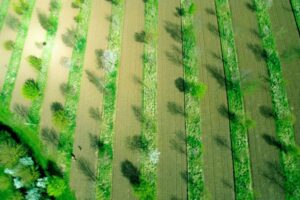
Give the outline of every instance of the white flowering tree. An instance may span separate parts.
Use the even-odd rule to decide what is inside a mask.
[[[102,65],[104,69],[104,70],[106,73],[110,73],[114,70],[115,64],[117,60],[117,56],[116,53],[110,50],[106,50],[103,52],[102,59]]]

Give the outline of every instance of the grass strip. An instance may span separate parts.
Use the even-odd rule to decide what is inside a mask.
[[[186,114],[185,123],[187,139],[187,148],[188,170],[188,195],[189,199],[204,199],[204,185],[203,162],[203,155],[201,123],[200,103],[200,99],[192,95],[187,91],[185,91],[185,111]],[[197,52],[195,31],[193,25],[194,21],[193,14],[195,10],[195,6],[192,1],[186,0],[181,0],[182,18],[182,32],[183,56],[184,78],[184,85],[185,87],[192,83],[199,83],[199,68],[197,56]],[[186,90],[189,88],[184,88]],[[201,87],[205,87],[204,85]]]
[[[157,151],[157,89],[157,45],[158,23],[158,0],[149,0],[145,2],[145,33],[144,50],[143,61],[144,65],[143,72],[143,84],[142,107],[143,116],[141,132],[141,136],[146,143],[146,148],[141,151],[140,156],[139,168],[140,170],[140,184],[133,189],[135,189],[135,193],[140,200],[153,200],[157,198],[157,164],[150,159],[151,155]]]
[[[40,91],[38,96],[34,99],[29,109],[29,117],[30,121],[29,123],[33,125],[35,129],[38,129],[39,124],[40,120],[40,112],[41,108],[44,98],[45,90],[47,82],[49,66],[51,57],[52,55],[52,51],[54,44],[59,20],[59,16],[61,9],[61,0],[56,0],[57,4],[56,8],[51,9],[49,19],[53,19],[52,20],[55,25],[52,30],[47,30],[46,39],[47,40],[45,40],[47,44],[43,49],[41,58],[42,60],[42,66],[37,78],[37,82]]]
[[[230,122],[231,138],[233,159],[234,173],[235,189],[236,199],[253,199],[253,193],[251,172],[250,163],[249,147],[247,133],[248,123],[249,121],[245,115],[243,96],[241,89],[241,84],[235,45],[234,40],[234,35],[232,25],[230,9],[228,2],[228,0],[215,0],[215,3],[220,36],[223,62],[226,79],[226,85],[228,104],[229,109],[228,114],[230,118]]]
[[[117,87],[117,83],[118,71],[120,60],[120,56],[121,36],[123,23],[124,9],[124,2],[119,0],[119,3],[113,3],[115,1],[112,1],[112,7],[111,23],[109,32],[109,36],[108,49],[115,54],[117,59],[114,69],[110,72],[105,75],[105,93],[103,99],[102,117],[101,128],[100,140],[105,145],[99,150],[98,157],[97,189],[96,190],[97,199],[106,200],[111,200],[112,184],[112,173],[113,151],[113,140],[115,116],[115,108]]]
[[[6,17],[9,9],[10,1],[11,0],[2,0],[2,2],[0,6],[0,31],[2,30],[5,20]]]
[[[297,25],[299,33],[300,33],[300,1],[298,0],[291,0],[291,4],[295,18]]]
[[[11,57],[8,66],[8,70],[5,77],[3,86],[2,90],[0,94],[0,101],[3,106],[7,109],[9,109],[9,106],[11,101],[12,95],[15,85],[15,83],[18,71],[19,71],[20,63],[24,46],[26,38],[27,38],[28,28],[31,18],[33,9],[35,4],[35,0],[29,0],[27,1],[28,5],[28,9],[23,13],[21,23],[18,30],[16,39]]]
[[[262,40],[262,43],[266,56],[267,65],[271,90],[273,109],[275,115],[276,131],[277,136],[282,148],[281,151],[281,165],[283,169],[283,173],[285,184],[284,184],[286,196],[286,199],[293,200],[300,199],[300,173],[299,154],[296,149],[295,142],[295,138],[293,124],[293,116],[291,112],[289,104],[281,67],[280,59],[276,47],[275,39],[271,30],[271,23],[267,7],[263,0],[254,0],[255,7],[259,28],[260,36]]]
[[[80,88],[83,71],[84,58],[86,46],[86,40],[88,31],[90,14],[91,8],[91,4],[92,0],[86,0],[81,3],[78,18],[81,18],[77,23],[76,31],[77,35],[71,59],[71,66],[68,79],[67,85],[73,89],[70,92],[66,93],[65,110],[65,114],[67,119],[67,123],[62,129],[60,133],[60,139],[59,150],[66,155],[66,179],[69,180],[71,161],[71,154],[73,150],[73,134],[75,130],[76,126],[76,117],[80,95]]]

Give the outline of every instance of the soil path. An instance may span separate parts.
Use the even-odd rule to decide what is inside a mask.
[[[80,97],[76,121],[76,127],[74,139],[73,151],[77,158],[77,161],[73,161],[71,167],[71,176],[70,180],[72,189],[75,191],[76,197],[79,200],[89,199],[90,200],[95,199],[95,181],[93,180],[96,176],[97,157],[98,159],[97,151],[97,147],[94,142],[98,141],[94,138],[99,138],[99,133],[100,121],[90,116],[90,109],[96,110],[102,108],[102,98],[103,94],[89,81],[89,77],[84,73],[81,84]],[[98,66],[96,52],[96,50],[102,50],[106,49],[108,44],[109,22],[107,19],[111,12],[111,4],[104,0],[93,0],[87,39],[87,44],[84,61],[84,70],[92,74],[98,78],[104,75],[103,71]],[[90,169],[90,174],[88,174],[79,167],[78,160],[81,162],[86,162],[87,169]]]
[[[299,85],[300,69],[300,65],[299,52],[298,53],[298,58],[293,51],[296,48],[300,49],[300,39],[299,34],[296,23],[289,0],[274,0],[270,10],[270,17],[272,25],[272,30],[274,34],[277,46],[277,49],[281,57],[281,61],[283,73],[284,80],[287,82],[286,87],[290,106],[292,109],[292,111],[296,118],[295,123],[295,129],[296,141],[299,146],[300,144],[300,87],[296,87]],[[283,56],[286,52],[291,52],[290,55],[295,58],[288,59]]]
[[[128,145],[127,141],[129,136],[139,135],[141,130],[141,124],[137,114],[141,110],[142,97],[141,99],[142,91],[142,86],[135,81],[138,80],[142,80],[142,69],[143,65],[142,61],[143,49],[143,44],[136,41],[135,38],[135,34],[144,30],[144,3],[140,0],[127,0],[125,4],[124,27],[123,25],[121,56],[119,73],[116,108],[116,119],[114,143],[113,175],[113,184],[112,199],[117,199],[130,200],[135,199],[132,186],[130,184],[127,178],[124,177],[121,171],[121,164],[126,160],[128,160],[138,167],[138,153],[131,150]],[[140,110],[137,112],[133,112],[136,110]]]
[[[256,90],[250,93],[244,95],[245,108],[246,112],[249,117],[256,122],[256,126],[248,130],[249,140],[251,165],[254,191],[257,199],[284,199],[284,191],[282,187],[282,178],[275,169],[279,166],[279,151],[275,146],[268,143],[268,138],[276,138],[275,124],[274,119],[267,111],[272,109],[272,103],[269,82],[265,80],[268,76],[267,65],[261,52],[262,48],[261,40],[258,35],[258,25],[255,11],[248,6],[252,4],[253,0],[242,0],[238,1],[234,0],[230,0],[232,19],[235,36],[235,42],[237,50],[239,68],[242,79],[242,87],[246,88],[255,82],[259,85]]]
[[[65,98],[60,89],[60,85],[63,83],[67,83],[68,78],[69,68],[67,64],[63,64],[62,60],[70,60],[72,55],[72,48],[66,46],[62,39],[62,35],[66,33],[67,29],[74,28],[76,24],[73,18],[75,17],[79,10],[71,7],[71,0],[62,0],[62,7],[60,12],[62,13],[59,18],[58,27],[56,38],[54,42],[53,51],[49,67],[47,85],[45,89],[44,99],[43,104],[41,110],[41,118],[40,127],[43,128],[52,126],[52,115],[50,107],[53,102],[61,102],[64,106]]]
[[[28,35],[24,45],[23,53],[21,59],[19,71],[16,80],[15,87],[13,92],[10,107],[12,111],[15,105],[21,105],[29,107],[32,101],[23,96],[22,92],[22,88],[24,84],[27,79],[36,79],[38,73],[29,63],[27,59],[30,55],[36,56],[40,58],[41,57],[42,49],[37,46],[37,43],[44,43],[46,36],[46,32],[40,24],[38,16],[39,13],[44,13],[49,15],[50,0],[45,0],[43,1],[36,1],[34,9],[32,15],[28,30]]]
[[[195,23],[198,51],[200,55],[199,60],[200,66],[200,81],[208,86],[207,92],[201,104],[201,116],[202,122],[201,126],[203,134],[204,179],[205,185],[205,190],[211,199],[234,199],[234,185],[231,147],[229,123],[229,119],[220,112],[223,109],[227,110],[227,98],[225,84],[225,78],[222,60],[221,59],[221,51],[220,40],[218,31],[218,27],[214,1],[208,0],[196,1],[197,10],[198,10],[195,16]]]
[[[183,77],[181,33],[181,18],[176,15],[176,8],[180,8],[180,0],[165,0],[163,1],[159,1],[158,12],[158,68],[157,72],[158,76],[158,92],[157,96],[158,100],[158,149],[161,154],[158,166],[158,199],[162,200],[167,199],[187,199],[187,185],[186,178],[187,168],[186,153],[185,150],[187,145],[181,141],[185,140],[184,101],[184,94],[179,91],[176,87],[175,82],[177,78]],[[174,144],[180,144],[180,148],[176,148]]]
[[[5,22],[2,29],[0,33],[0,76],[0,92],[2,89],[2,85],[3,87],[5,77],[7,70],[8,65],[12,52],[11,50],[6,50],[4,47],[4,43],[9,40],[15,41],[17,34],[17,30],[12,30]],[[16,1],[11,1],[9,8],[8,13],[5,20],[7,19],[7,16],[11,15],[17,17],[20,21],[21,19],[21,18],[15,14],[14,10],[13,9],[13,3]]]

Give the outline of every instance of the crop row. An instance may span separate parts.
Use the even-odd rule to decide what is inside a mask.
[[[241,89],[240,77],[236,52],[233,29],[232,27],[231,16],[228,0],[215,0],[219,30],[221,43],[223,62],[226,79],[226,85],[228,104],[229,108],[228,115],[230,118],[230,127],[233,158],[235,189],[236,199],[253,199],[253,194],[251,172],[250,164],[249,147],[247,134],[247,130],[252,121],[248,119],[247,120],[244,109],[243,95]]]
[[[97,194],[97,199],[111,199],[112,183],[112,173],[113,151],[113,136],[114,132],[115,112],[116,97],[117,87],[117,81],[119,64],[120,60],[121,32],[123,24],[124,8],[124,4],[122,0],[112,0],[112,9],[111,22],[109,34],[108,52],[115,58],[113,64],[113,68],[106,72],[105,79],[105,93],[103,99],[103,103],[101,123],[101,132],[99,140],[103,145],[99,151],[98,156],[97,188],[96,190]]]
[[[263,0],[254,0],[256,13],[259,26],[260,36],[261,37],[264,50],[265,50],[270,83],[271,89],[273,109],[274,110],[277,136],[281,145],[284,148],[281,152],[281,164],[283,169],[284,175],[286,199],[300,199],[300,175],[299,156],[297,153],[295,145],[295,138],[293,126],[293,117],[290,109],[284,82],[280,60],[279,56],[276,50],[276,46],[274,37],[271,30],[271,23],[266,4]]]

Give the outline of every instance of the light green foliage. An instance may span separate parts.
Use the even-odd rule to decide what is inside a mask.
[[[36,81],[32,79],[27,79],[29,80],[26,80],[24,84],[22,89],[22,93],[24,96],[25,97],[32,100],[38,96],[40,92],[40,91],[39,87]]]
[[[17,13],[15,14],[22,15],[27,11],[29,10],[29,5],[27,0],[19,0],[14,4],[14,8],[13,6],[15,12]]]
[[[15,166],[18,162],[21,157],[25,156],[27,152],[25,148],[21,145],[17,144],[14,142],[10,140],[6,140],[5,142],[0,143],[0,165],[4,166],[8,168]],[[2,132],[1,135],[3,134]]]
[[[42,59],[37,57],[33,55],[31,55],[27,57],[27,60],[30,64],[35,70],[40,71],[42,67]]]
[[[11,40],[9,40],[4,43],[4,48],[7,50],[13,50],[14,48],[15,43]]]
[[[47,192],[49,196],[57,197],[61,196],[66,188],[66,184],[64,180],[58,177],[54,176],[52,177],[50,177],[47,185]]]
[[[62,104],[58,102],[53,102],[51,106],[52,116],[52,120],[55,125],[59,128],[62,129],[66,127],[69,121],[67,117],[66,112],[63,105]]]
[[[72,5],[73,8],[81,8],[85,1],[86,0],[73,0],[71,5]]]

